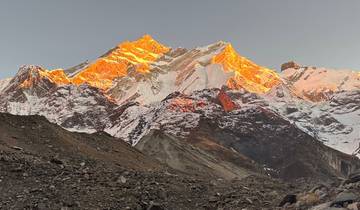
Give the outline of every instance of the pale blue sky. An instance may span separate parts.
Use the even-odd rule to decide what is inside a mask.
[[[295,60],[305,65],[310,65],[339,68],[360,69],[360,1],[356,0],[341,1],[337,0],[230,0],[223,1],[213,0],[145,0],[141,1],[133,0],[60,0],[0,0],[0,78],[13,76],[21,64],[38,64],[47,68],[70,67],[88,59],[94,59],[123,40],[135,39],[146,33],[151,34],[154,38],[167,45],[173,47],[181,46],[189,48],[208,44],[220,40],[230,41],[240,53],[261,65],[278,69],[281,64],[289,60]]]

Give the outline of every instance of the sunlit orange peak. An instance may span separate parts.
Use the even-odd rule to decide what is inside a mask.
[[[40,70],[40,75],[44,77],[46,77],[51,80],[55,83],[59,85],[63,85],[70,84],[71,82],[70,80],[64,72],[64,70],[62,69],[54,69],[56,70],[47,71],[49,70],[41,71]]]
[[[212,58],[212,63],[218,64],[222,65],[225,71],[232,71],[236,74],[234,77],[228,80],[228,86],[235,89],[244,88],[251,92],[260,93],[264,93],[270,90],[275,85],[279,84],[280,80],[278,74],[274,71],[264,67],[258,65],[246,58],[238,54],[234,49],[231,44],[227,44],[223,50],[218,54]]]
[[[70,80],[64,72],[64,70],[62,69],[57,69],[49,71],[49,70],[42,69],[38,71],[38,73],[40,77],[49,79],[49,80],[58,85],[63,85],[70,84],[71,82]],[[33,86],[39,78],[30,76],[29,78],[22,82],[21,87],[26,88]]]
[[[134,66],[135,70],[141,73],[145,73],[149,72],[149,64],[155,61],[165,53],[169,51],[169,48],[157,42],[149,35],[145,35],[137,40],[132,42],[128,41],[121,43],[115,48],[97,60],[71,79],[74,84],[81,84],[86,82],[93,86],[103,89],[107,89],[112,86],[114,79],[127,75],[129,67]]]

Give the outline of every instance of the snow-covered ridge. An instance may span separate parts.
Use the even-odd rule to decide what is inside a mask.
[[[360,89],[360,73],[355,71],[347,70],[337,70],[324,68],[308,67],[302,67],[298,68],[289,68],[283,71],[281,76],[286,83],[291,86],[292,90],[296,92],[296,94],[304,98],[305,99],[317,102],[318,101],[328,100],[332,97],[334,93],[342,91],[349,91],[356,90]]]
[[[13,79],[11,78],[7,78],[5,79],[1,79],[0,82],[0,93],[4,90],[7,85],[8,87],[9,82]]]
[[[213,62],[213,58],[225,49],[228,43],[220,42],[207,46],[190,50],[182,49],[173,49],[160,58],[148,65],[151,71],[145,74],[141,73],[130,67],[126,76],[120,77],[115,80],[113,86],[106,90],[97,88],[87,84],[60,84],[41,73],[44,69],[37,66],[23,66],[12,80],[0,82],[0,111],[21,115],[41,115],[71,131],[88,132],[105,131],[134,145],[151,130],[157,129],[178,137],[186,137],[192,129],[196,129],[202,119],[215,120],[220,129],[241,129],[245,132],[253,126],[249,124],[236,128],[233,120],[238,116],[239,111],[232,111],[233,106],[241,111],[242,117],[247,118],[247,112],[253,112],[259,110],[277,113],[278,117],[291,123],[325,144],[344,152],[351,154],[359,146],[360,102],[359,73],[350,71],[337,71],[318,68],[297,67],[284,70],[280,75],[281,82],[265,93],[251,93],[246,85],[228,90],[229,79],[234,77],[234,71],[227,69],[221,64]],[[232,101],[228,107],[221,107],[225,104],[216,96],[223,87],[229,95]],[[263,74],[255,74],[255,77]]]
[[[176,91],[184,93],[190,93],[197,90],[201,90],[207,88],[219,88],[227,83],[228,79],[234,76],[234,72],[228,72],[224,70],[222,65],[216,64],[211,64],[212,57],[221,52],[225,47],[227,43],[220,42],[200,48],[196,48],[192,50],[175,50],[151,65],[151,74],[141,75],[134,73],[115,81],[115,85],[107,92],[121,104],[131,100],[144,104],[149,104],[158,102],[165,98],[168,95]]]
[[[290,121],[294,123],[300,128],[325,144],[340,151],[351,154],[359,147],[360,139],[360,89],[348,90],[343,90],[329,94],[327,98],[323,98],[321,101],[315,102],[307,98],[304,100],[302,95],[293,92],[295,88],[288,84],[276,88],[263,97],[266,102],[276,111],[285,117]]]

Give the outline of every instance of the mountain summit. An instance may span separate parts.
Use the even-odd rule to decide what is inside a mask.
[[[182,89],[188,92],[192,92],[192,87],[199,86],[203,88],[210,87],[220,87],[226,84],[229,88],[236,89],[243,88],[251,92],[264,93],[274,86],[280,83],[280,79],[276,72],[258,65],[237,53],[230,43],[220,42],[207,46],[191,50],[181,49],[172,49],[156,41],[149,35],[145,35],[139,39],[134,41],[126,41],[121,43],[94,61],[85,65],[70,74],[66,75],[67,71],[59,69],[51,71],[45,70],[40,71],[42,77],[45,77],[59,85],[71,84],[78,85],[86,83],[94,87],[107,91],[111,90],[118,82],[124,78],[136,78],[136,82],[153,80],[157,77],[168,77],[166,83],[172,83],[168,88],[179,91]],[[204,85],[198,83],[209,83],[211,80],[211,86]],[[192,81],[187,80],[195,75]],[[174,70],[174,68],[180,68],[180,70]],[[171,93],[166,90],[166,94]]]
[[[244,132],[263,120],[256,116],[251,120],[247,119],[250,112],[260,112],[266,115],[276,116],[279,121],[284,120],[318,140],[331,147],[351,155],[359,146],[360,118],[360,77],[358,72],[346,70],[334,70],[323,68],[308,67],[292,62],[283,65],[281,74],[259,65],[237,53],[231,44],[221,41],[206,46],[189,49],[168,47],[156,41],[150,35],[145,35],[139,39],[121,43],[94,61],[83,63],[67,70],[58,69],[50,71],[38,66],[28,65],[22,66],[14,78],[0,81],[0,111],[20,115],[41,115],[69,130],[91,133],[98,131],[104,131],[134,145],[154,130],[159,130],[166,135],[187,138],[201,126],[204,119],[211,121],[217,129],[240,129]],[[273,125],[268,124],[267,133],[280,132],[272,129]],[[237,119],[240,112],[244,115],[242,120]],[[240,124],[248,120],[249,125]]]
[[[128,41],[121,43],[116,47],[108,52],[92,63],[87,67],[77,74],[71,79],[73,83],[78,85],[86,82],[95,87],[103,89],[107,89],[112,86],[114,79],[125,76],[127,75],[130,68],[135,68],[136,71],[140,73],[147,73],[151,70],[149,64],[155,61],[165,53],[169,51],[169,48],[157,42],[149,35],[145,35],[139,39],[132,42]]]
[[[212,63],[221,64],[225,71],[235,71],[235,76],[229,80],[227,84],[231,88],[235,89],[244,88],[250,92],[263,93],[268,91],[274,86],[280,83],[280,78],[277,73],[269,69],[260,66],[256,64],[248,59],[244,57],[239,55],[232,46],[231,44],[227,44],[225,48],[222,51],[222,52],[216,55],[212,59]]]

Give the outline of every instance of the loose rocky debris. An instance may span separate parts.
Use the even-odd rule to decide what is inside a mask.
[[[356,209],[359,201],[358,195],[360,191],[359,172],[354,173],[341,183],[324,183],[320,186],[313,180],[297,179],[287,183],[262,174],[250,173],[240,179],[223,179],[212,176],[196,176],[175,170],[144,154],[120,140],[103,133],[90,134],[71,133],[54,124],[49,123],[45,118],[36,116],[27,117],[13,116],[0,113],[0,209],[8,210],[17,209],[45,210],[52,209],[72,210],[83,209],[128,209],[132,210],[203,209],[207,210],[218,209],[274,210],[279,209],[311,209],[313,206],[315,210],[334,208]]]
[[[13,116],[0,113],[0,209],[8,210],[15,209],[34,209],[38,210],[61,209],[65,210],[90,209],[137,209],[141,210],[184,209],[275,209],[284,194],[294,193],[294,189],[284,182],[259,175],[252,175],[240,180],[228,180],[210,177],[206,178],[197,178],[172,169],[147,156],[124,142],[102,133],[89,135],[69,132],[54,124],[49,123],[45,118],[36,116],[27,117]]]
[[[297,202],[297,200],[296,195],[290,194],[291,195],[286,195],[283,199],[279,205],[279,207],[282,207],[286,205],[287,204],[292,204]]]
[[[344,180],[340,185],[327,185],[323,184],[313,188],[313,189],[296,194],[296,203],[292,202],[280,203],[284,209],[293,209],[300,210],[304,209],[319,210],[356,210],[360,210],[360,180],[354,177],[360,177],[360,170],[351,174],[348,179]],[[283,199],[286,200],[287,196]]]
[[[0,209],[103,209],[137,209],[141,210],[154,209],[244,209],[273,209],[281,199],[281,195],[289,193],[290,185],[265,177],[251,176],[246,179],[229,181],[223,180],[210,180],[196,179],[185,175],[168,172],[152,171],[136,171],[88,160],[82,160],[87,162],[85,167],[67,160],[64,166],[39,157],[1,152],[0,159]]]

